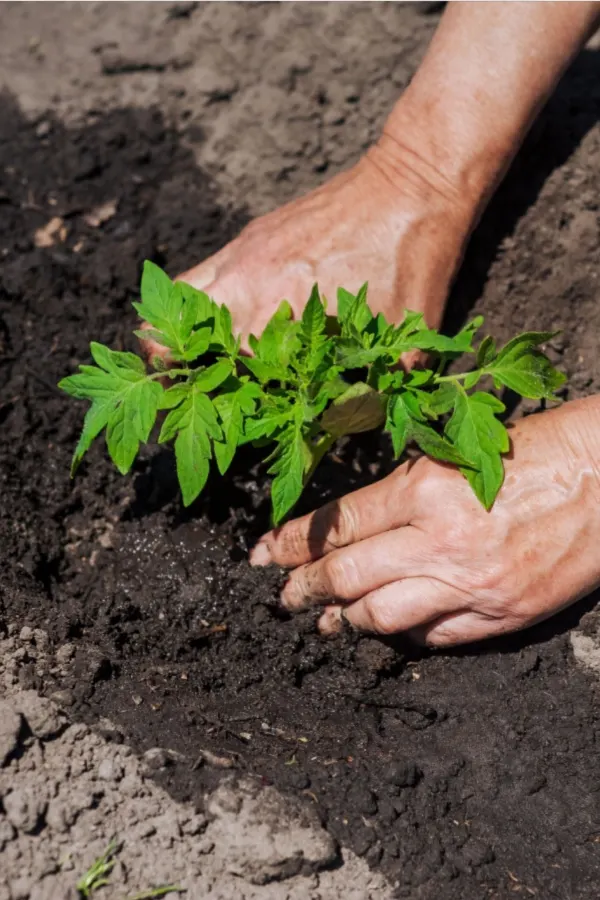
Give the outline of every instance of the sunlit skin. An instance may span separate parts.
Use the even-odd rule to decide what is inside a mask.
[[[368,280],[370,305],[398,321],[406,308],[423,312],[430,325],[439,326],[450,287],[470,234],[533,120],[565,69],[598,24],[600,3],[450,3],[420,68],[389,117],[380,140],[356,166],[307,195],[252,222],[239,236],[214,256],[182,274],[182,278],[230,307],[236,327],[244,334],[260,332],[284,296],[299,315],[315,280],[333,305],[339,284],[351,290]],[[524,627],[549,616],[600,584],[600,556],[596,550],[600,533],[600,398],[590,398],[526,419],[511,430],[513,450],[506,462],[506,480],[492,511],[484,512],[460,472],[426,459],[404,465],[387,478],[262,538],[250,559],[254,565],[276,562],[291,569],[281,602],[291,610],[322,606],[321,631],[331,635],[340,629],[340,616],[359,629],[383,633],[406,632],[432,645],[441,646],[477,640]],[[148,342],[147,352],[160,352]]]

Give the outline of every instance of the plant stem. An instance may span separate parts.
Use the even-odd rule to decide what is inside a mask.
[[[470,372],[453,375],[441,376],[434,376],[434,380],[435,384],[446,383],[458,382],[464,379],[473,374],[475,370],[470,371]]]
[[[179,376],[187,376],[191,375],[193,370],[187,368],[182,369],[168,369],[164,371],[154,373],[148,376],[147,375],[148,380],[153,380],[166,377],[169,378],[173,378]]]

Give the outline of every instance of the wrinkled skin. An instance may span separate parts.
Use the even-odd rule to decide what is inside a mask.
[[[432,647],[469,642],[524,628],[551,615],[599,585],[600,483],[596,453],[591,450],[598,411],[595,397],[526,419],[511,429],[513,452],[506,460],[506,481],[491,512],[484,511],[459,471],[425,458],[401,466],[388,477],[266,535],[256,547],[251,561],[256,564],[276,563],[293,568],[281,599],[290,611],[325,606],[319,625],[324,634],[339,631],[341,614],[354,627],[384,634],[407,632]]]
[[[439,326],[449,285],[458,267],[473,220],[471,207],[441,179],[432,179],[425,162],[399,172],[397,163],[378,145],[355,166],[309,194],[251,222],[232,242],[213,256],[178,277],[230,308],[235,326],[243,335],[260,333],[282,299],[287,299],[299,317],[315,282],[328,299],[328,309],[334,313],[337,287],[356,291],[366,279],[369,283],[369,303],[374,311],[383,311],[390,320],[401,320],[405,308],[423,312],[431,326]],[[148,341],[148,353],[164,353],[158,346]]]

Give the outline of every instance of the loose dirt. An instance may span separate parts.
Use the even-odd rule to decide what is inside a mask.
[[[90,338],[132,349],[133,310],[142,259],[152,258],[175,273],[224,244],[263,204],[307,188],[357,155],[415,65],[435,21],[409,5],[352,4],[353,16],[339,4],[202,5],[120,4],[118,15],[106,4],[9,4],[8,26],[16,41],[1,74],[12,91],[0,103],[0,478],[1,630],[4,688],[0,753],[7,757],[0,785],[0,842],[9,899],[68,895],[74,871],[89,864],[118,828],[125,845],[114,883],[126,894],[152,883],[183,879],[192,896],[276,898],[358,896],[475,900],[486,897],[596,898],[599,875],[598,676],[574,662],[569,633],[586,613],[577,651],[594,655],[598,629],[593,597],[525,634],[454,653],[425,654],[406,644],[347,636],[333,643],[318,638],[311,615],[291,619],[277,607],[280,571],[252,572],[244,553],[267,523],[265,479],[250,454],[186,514],[179,505],[170,453],[151,448],[125,480],[112,469],[99,443],[73,484],[66,476],[83,411],[53,385],[86,358]],[[600,390],[597,179],[600,89],[591,74],[597,51],[587,50],[567,77],[476,234],[450,309],[449,328],[474,307],[501,341],[521,328],[565,329],[549,351],[570,377],[569,397]],[[342,448],[339,461],[330,460],[304,502],[305,509],[379,476],[390,466],[387,449],[373,440]],[[192,47],[221,29],[219,41],[184,65],[178,55],[156,64],[133,59],[135,44],[154,54],[167,35]],[[55,23],[55,33],[23,58],[32,7]],[[325,15],[321,39],[338,48],[332,58],[302,48]],[[219,83],[200,104],[199,56]],[[269,115],[245,143],[243,126],[264,107]],[[288,61],[280,43],[294,21],[294,60]],[[313,126],[322,137],[318,153],[300,141]],[[57,29],[73,16],[76,51]],[[57,60],[63,50],[66,78],[58,85]],[[237,87],[224,90],[224,70],[234,72]],[[261,67],[267,48],[275,61],[264,78]],[[274,122],[288,143],[272,145]],[[378,75],[395,70],[393,91]],[[183,90],[193,114],[184,117]],[[64,872],[68,851],[76,868]]]

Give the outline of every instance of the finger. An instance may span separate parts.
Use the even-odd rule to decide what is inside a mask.
[[[333,605],[325,608],[322,614],[319,618],[317,625],[318,629],[323,636],[332,636],[339,633],[343,627],[343,607],[338,605]]]
[[[370,593],[344,608],[342,613],[343,619],[358,630],[383,634],[391,634],[411,630],[448,614],[464,608],[464,599],[452,588],[429,577],[417,577],[395,582]],[[319,626],[322,631],[336,623],[334,615],[329,609],[325,616],[320,619]]]
[[[521,627],[519,623],[506,617],[492,617],[479,612],[464,610],[442,616],[424,626],[414,629],[411,635],[417,642],[432,647],[446,647],[479,641],[517,630]]]
[[[303,517],[293,520],[263,536],[253,550],[250,559],[251,565],[266,565],[273,562],[283,566],[294,567],[317,559],[334,550],[401,526],[409,524],[414,508],[410,463],[406,463],[385,479],[329,503],[318,510]]]
[[[151,363],[154,358],[157,357],[162,360],[166,358],[169,352],[168,348],[161,345],[151,338],[143,339],[140,336],[141,348],[147,362]],[[140,328],[143,331],[150,330],[154,327],[147,322],[142,322]]]
[[[329,603],[333,600],[348,602],[355,601],[385,585],[408,577],[426,574],[431,555],[430,546],[423,532],[416,528],[409,526],[383,533],[332,552],[315,562],[298,567],[290,575],[281,595],[282,604],[290,611],[297,611],[316,605]]]

